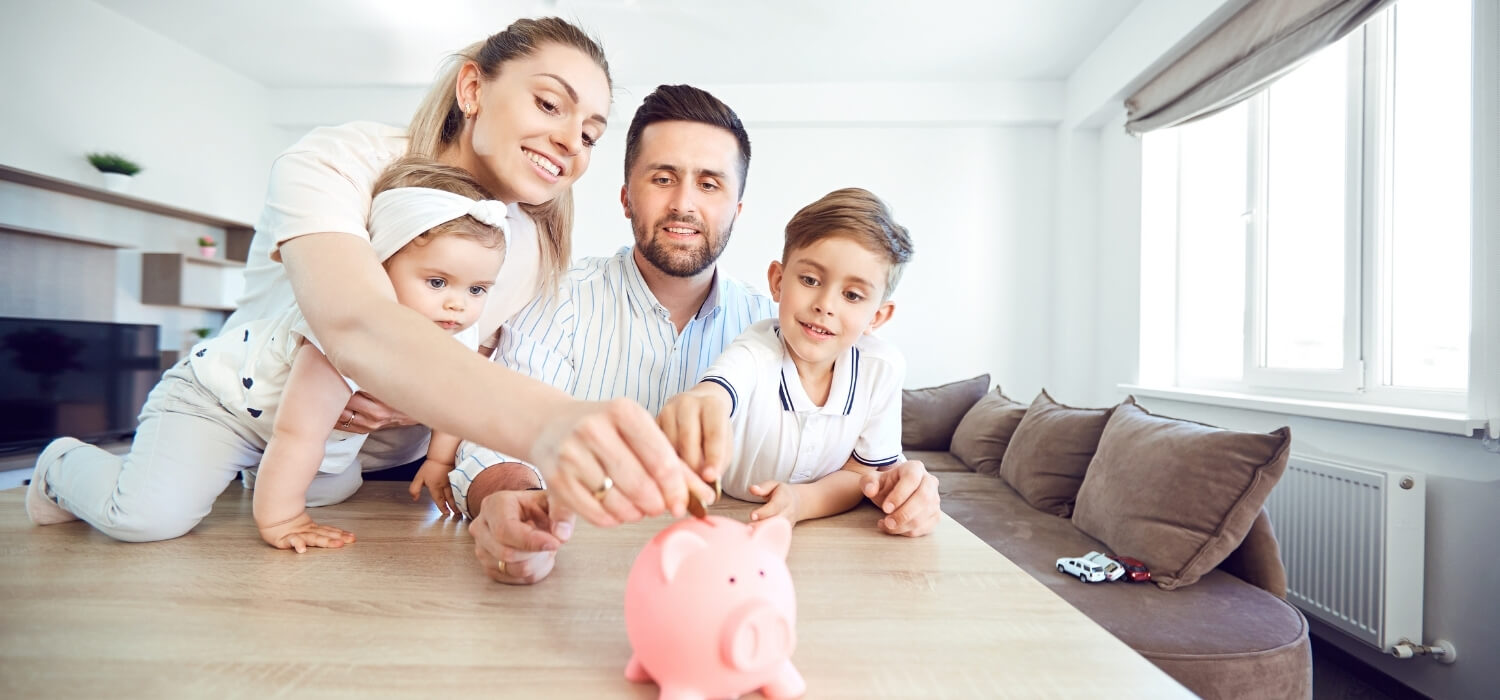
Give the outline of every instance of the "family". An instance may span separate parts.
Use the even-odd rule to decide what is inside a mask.
[[[751,519],[805,520],[843,512],[868,499],[885,513],[876,526],[890,535],[924,536],[940,516],[936,479],[900,452],[900,406],[905,367],[901,353],[872,333],[893,314],[892,294],[914,247],[878,196],[857,188],[839,189],[804,207],[787,223],[781,258],[768,266],[770,299],[716,269],[740,211],[751,156],[750,139],[735,111],[702,89],[663,85],[647,96],[627,128],[621,201],[634,241],[611,256],[571,260],[572,184],[588,170],[592,148],[606,133],[613,85],[598,42],[563,19],[523,19],[459,53],[433,85],[406,130],[362,122],[315,130],[276,159],[246,272],[246,294],[222,331],[164,374],[146,402],[131,450],[124,458],[71,438],[58,438],[40,454],[27,492],[27,514],[39,526],[81,519],[117,540],[136,542],[177,538],[195,527],[236,477],[253,490],[254,522],[265,543],[298,552],[353,543],[355,534],[316,521],[308,508],[341,502],[359,489],[363,472],[420,463],[409,489],[416,500],[424,489],[443,512],[468,517],[480,568],[496,582],[527,585],[548,576],[578,517],[602,527],[663,515],[684,517],[690,499],[711,503],[718,488],[735,498],[762,503]]]

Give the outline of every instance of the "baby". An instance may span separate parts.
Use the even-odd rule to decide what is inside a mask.
[[[122,458],[72,438],[56,439],[39,455],[27,496],[28,515],[40,526],[81,518],[106,534],[122,541],[155,541],[183,536],[208,514],[217,498],[240,471],[256,469],[253,512],[261,537],[274,547],[305,552],[308,547],[340,547],[355,540],[353,533],[314,522],[305,507],[340,503],[358,489],[362,479],[356,457],[366,436],[332,429],[357,385],[334,368],[296,307],[276,317],[239,325],[195,346],[186,360],[166,372],[148,398],[130,452]],[[451,334],[460,334],[477,322],[504,258],[506,205],[493,199],[464,171],[424,159],[409,158],[394,162],[376,183],[368,229],[399,302]],[[458,438],[434,432],[429,449],[430,472],[453,462]],[[471,333],[459,337],[473,348],[478,343]]]

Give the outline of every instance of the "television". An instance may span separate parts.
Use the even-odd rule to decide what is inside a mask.
[[[137,418],[148,394],[161,376],[158,326],[147,325],[0,317],[0,455],[40,448],[56,437],[67,435],[94,443],[128,438],[136,430]]]

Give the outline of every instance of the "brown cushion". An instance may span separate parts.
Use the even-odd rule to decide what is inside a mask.
[[[1063,517],[1071,515],[1077,493],[1112,410],[1108,408],[1077,408],[1058,403],[1044,389],[1030,405],[1012,436],[1001,463],[1000,476],[1034,508]]]
[[[992,476],[998,474],[1006,450],[1027,409],[1027,405],[1006,397],[997,386],[994,391],[984,396],[964,415],[954,432],[950,451],[970,469],[978,473]]]
[[[967,411],[983,396],[989,385],[990,377],[986,374],[969,379],[952,382],[940,386],[913,390],[902,390],[902,447],[909,450],[948,450],[954,430]]]
[[[1109,421],[1078,495],[1072,524],[1119,553],[1142,560],[1151,569],[1153,580],[1165,590],[1190,585],[1219,564],[1240,544],[1255,521],[1269,493],[1285,469],[1290,443],[1290,430],[1284,427],[1268,434],[1238,432],[1152,414],[1135,405],[1117,407]]]

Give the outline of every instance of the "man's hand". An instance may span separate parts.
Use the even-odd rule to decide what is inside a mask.
[[[773,481],[767,481],[750,486],[750,492],[754,495],[765,498],[766,503],[751,513],[751,522],[759,522],[775,517],[784,517],[794,526],[799,520],[797,488],[790,484]]]
[[[914,537],[928,535],[939,522],[941,513],[937,479],[927,472],[921,461],[908,461],[886,470],[864,476],[861,490],[873,503],[888,515],[880,520],[878,526],[884,533]]]
[[[682,460],[706,482],[715,482],[727,465],[733,446],[733,438],[730,420],[731,401],[726,392],[718,385],[705,382],[690,390],[676,395],[667,401],[657,416],[657,422]]]
[[[433,501],[445,516],[452,515],[462,517],[462,513],[457,505],[449,478],[449,473],[454,469],[454,465],[429,458],[425,460],[409,485],[409,492],[414,502],[419,500],[424,485]]]
[[[340,548],[355,541],[354,534],[332,526],[318,525],[305,511],[289,520],[263,527],[258,525],[258,529],[263,539],[270,545],[279,549],[293,549],[298,553],[305,553],[309,547],[326,548]]]
[[[364,434],[391,427],[415,425],[416,421],[385,404],[361,390],[353,394],[347,403],[334,428],[341,431]]]
[[[499,491],[486,496],[478,514],[470,524],[469,530],[475,541],[475,554],[484,573],[495,581],[507,584],[532,584],[546,577],[554,566],[557,549],[571,537],[576,517],[550,501],[546,490]]]

